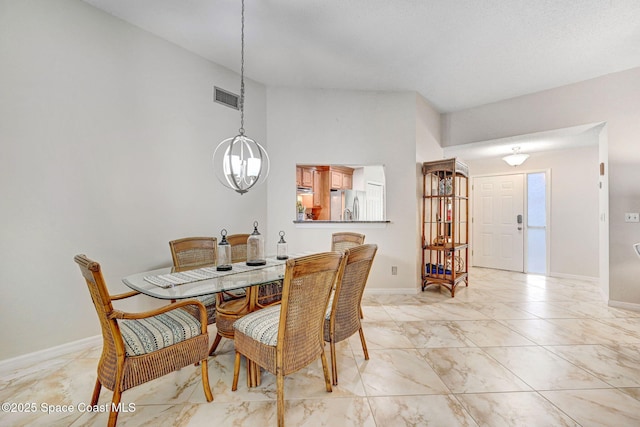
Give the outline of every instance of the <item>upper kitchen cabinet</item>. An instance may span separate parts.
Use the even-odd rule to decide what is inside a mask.
[[[313,188],[313,183],[314,168],[308,167],[304,167],[296,166],[296,187]]]
[[[311,168],[302,168],[302,186],[305,187],[313,187],[313,176],[314,170]]]
[[[335,166],[330,166],[330,175],[331,189],[335,190],[339,190],[352,189],[352,181],[353,173],[354,169],[349,167]]]

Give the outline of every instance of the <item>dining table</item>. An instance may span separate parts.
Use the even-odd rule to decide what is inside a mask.
[[[123,283],[132,289],[154,298],[168,300],[186,299],[223,292],[227,292],[242,289],[250,289],[262,284],[273,282],[284,278],[286,260],[281,260],[274,258],[266,258],[266,264],[259,266],[247,266],[245,262],[234,263],[230,271],[218,271],[215,264],[203,264],[187,267],[167,267],[131,274],[122,279]]]
[[[148,296],[159,299],[172,301],[191,298],[223,292],[245,289],[249,304],[249,311],[254,311],[258,309],[257,301],[259,285],[270,283],[283,280],[286,266],[286,260],[281,260],[274,257],[267,257],[265,265],[259,266],[247,266],[245,262],[234,263],[230,271],[218,271],[215,264],[199,265],[188,267],[167,267],[128,275],[121,280],[130,288]],[[252,363],[247,365],[247,383],[250,388],[260,384],[259,368]],[[302,253],[295,256],[301,256],[309,253]]]

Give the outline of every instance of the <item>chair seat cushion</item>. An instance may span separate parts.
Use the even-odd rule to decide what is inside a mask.
[[[329,321],[331,316],[332,309],[334,296],[335,294],[335,290],[332,290],[330,296],[325,313],[325,320]]]
[[[281,305],[275,305],[249,314],[241,318],[234,323],[234,329],[239,332],[265,345],[272,346],[276,346],[277,342],[278,328],[280,316],[280,309]]]
[[[125,345],[125,351],[128,356],[136,356],[150,353],[197,336],[201,334],[201,325],[198,319],[193,316],[184,309],[180,308],[161,314],[143,319],[133,319],[119,320],[118,323]]]

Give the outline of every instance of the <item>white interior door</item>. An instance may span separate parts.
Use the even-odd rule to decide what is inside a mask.
[[[520,174],[506,175],[474,178],[473,191],[473,226],[472,259],[475,266],[523,272],[524,266],[524,175]]]

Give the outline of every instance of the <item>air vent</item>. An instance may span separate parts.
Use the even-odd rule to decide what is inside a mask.
[[[214,101],[216,102],[237,110],[239,109],[239,96],[223,89],[214,86]]]

